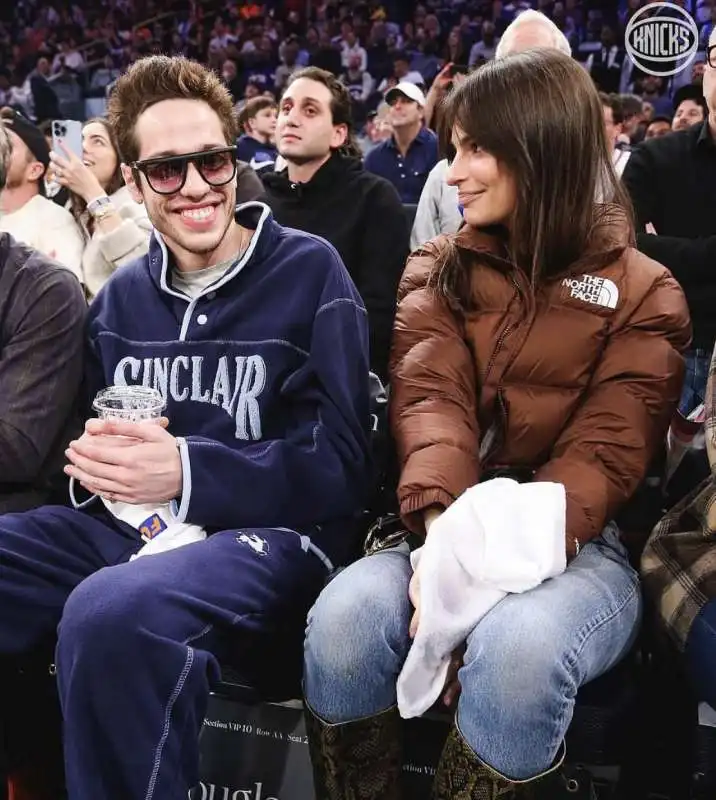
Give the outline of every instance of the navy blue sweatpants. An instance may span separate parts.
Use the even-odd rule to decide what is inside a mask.
[[[202,542],[128,562],[142,544],[134,530],[117,525],[111,517],[60,507],[46,507],[29,513],[0,516],[0,656],[24,653],[60,628],[56,656],[59,690],[64,720],[64,740],[68,790],[72,800],[181,800],[198,780],[198,738],[211,685],[219,676],[219,660],[230,659],[250,682],[281,666],[281,651],[295,646],[299,660],[306,615],[325,582],[328,570],[314,554],[304,551],[301,537],[291,532],[269,529],[241,531],[256,534],[266,546],[254,547],[236,531],[219,532]]]

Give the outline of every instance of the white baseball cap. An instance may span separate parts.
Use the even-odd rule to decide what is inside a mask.
[[[426,103],[426,97],[422,90],[414,83],[404,81],[399,83],[394,87],[388,90],[385,95],[385,100],[389,105],[395,100],[396,96],[400,94],[417,103],[420,107],[424,107]]]

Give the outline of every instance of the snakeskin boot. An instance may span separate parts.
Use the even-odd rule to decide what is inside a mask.
[[[306,703],[305,712],[309,748],[313,769],[316,800],[401,800],[400,786],[402,771],[402,727],[397,708],[392,708],[378,715],[341,724],[328,724],[313,713]]]
[[[536,800],[547,795],[542,793],[548,784],[557,778],[564,758],[564,747],[551,768],[541,775],[529,780],[516,782],[506,778],[481,761],[464,739],[457,728],[453,727],[448,737],[437,771],[433,787],[433,800]]]

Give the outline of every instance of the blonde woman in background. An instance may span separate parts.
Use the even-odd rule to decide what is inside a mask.
[[[88,300],[92,300],[106,281],[116,269],[145,254],[148,248],[151,225],[143,206],[133,200],[122,178],[119,153],[111,130],[106,120],[95,118],[87,122],[83,129],[83,149],[82,160],[68,151],[50,153],[55,181],[70,190],[70,208],[84,234],[86,242],[82,258],[80,279],[83,283]]]

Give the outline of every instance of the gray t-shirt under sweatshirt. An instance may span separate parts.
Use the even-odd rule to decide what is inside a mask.
[[[235,254],[234,256],[215,265],[198,270],[185,272],[176,269],[172,269],[172,282],[173,288],[185,294],[192,299],[198,297],[202,291],[221,279],[226,272],[237,262],[239,255]]]

